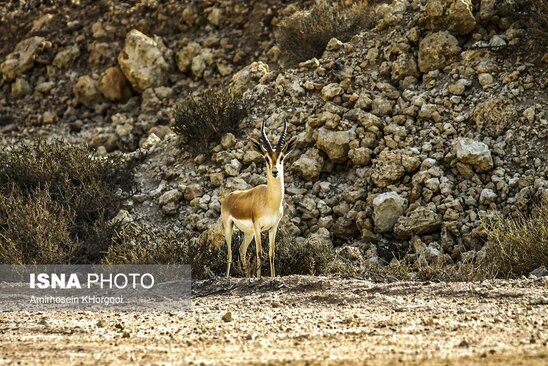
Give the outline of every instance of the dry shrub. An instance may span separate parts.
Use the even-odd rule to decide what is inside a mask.
[[[122,198],[118,191],[129,191],[133,183],[133,162],[117,157],[100,158],[93,155],[85,148],[60,142],[48,143],[42,141],[34,143],[22,143],[0,151],[0,194],[3,210],[0,214],[0,247],[11,248],[13,255],[3,255],[0,259],[3,263],[98,263],[108,247],[116,228],[108,222],[119,210]],[[59,243],[53,244],[56,239]]]
[[[324,275],[339,272],[342,268],[342,263],[331,242],[323,238],[316,236],[312,236],[308,238],[293,237],[284,232],[284,230],[280,230],[276,242],[276,251],[275,262],[277,274],[282,275],[300,274],[307,275]],[[268,264],[268,257],[266,257],[266,264]]]
[[[103,264],[190,264],[193,278],[201,279],[223,274],[226,269],[226,248],[222,248],[219,242],[219,227],[215,226],[198,236],[191,232],[185,231],[174,232],[162,229],[156,229],[148,225],[131,223],[126,225],[118,231],[103,260]]]
[[[47,189],[37,189],[28,195],[23,195],[18,188],[13,187],[12,191],[6,195],[0,195],[0,263],[19,264],[44,264],[69,263],[78,256],[79,246],[70,238],[70,230],[74,220],[74,211],[61,205],[53,200]]]
[[[534,209],[530,217],[519,213],[513,218],[506,218],[499,214],[484,219],[483,223],[487,240],[486,247],[486,257],[483,269],[497,277],[513,277],[527,274],[533,270],[548,263],[548,204],[544,203]]]
[[[161,230],[156,230],[147,225],[138,225],[131,223],[122,227],[116,234],[113,239],[112,245],[110,245],[105,256],[102,260],[104,264],[172,264],[185,263],[188,258],[188,248],[186,244],[189,240],[183,233],[176,233],[171,231]]]
[[[242,99],[233,97],[225,90],[216,91],[211,90],[198,97],[192,96],[181,103],[177,104],[174,109],[174,117],[173,130],[186,139],[186,147],[194,153],[201,153],[207,151],[209,143],[213,141],[218,141],[221,136],[226,133],[231,132],[236,133],[239,129],[239,123],[249,114],[249,105]]]
[[[275,32],[275,37],[281,52],[281,59],[286,65],[291,66],[315,57],[321,57],[330,39],[336,38],[344,42],[349,40],[352,36],[362,30],[370,28],[373,23],[372,13],[365,0],[349,6],[337,3],[331,4],[326,0],[319,0],[308,10],[300,11],[281,21]]]

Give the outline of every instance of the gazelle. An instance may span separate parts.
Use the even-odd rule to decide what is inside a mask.
[[[244,240],[239,249],[240,257],[246,276],[248,272],[246,257],[247,249],[251,242],[255,237],[257,262],[257,277],[261,276],[262,253],[261,238],[261,232],[269,230],[269,255],[271,276],[275,277],[274,257],[275,253],[275,239],[278,226],[283,214],[284,182],[284,159],[295,149],[297,137],[293,137],[285,144],[287,129],[287,123],[284,119],[284,129],[274,150],[265,132],[265,124],[263,120],[261,128],[262,143],[251,138],[252,147],[258,152],[262,154],[266,161],[267,175],[267,183],[244,191],[235,191],[229,194],[223,201],[221,207],[221,216],[227,248],[227,267],[226,276],[229,278],[232,260],[232,252],[231,245],[234,225],[244,233]]]

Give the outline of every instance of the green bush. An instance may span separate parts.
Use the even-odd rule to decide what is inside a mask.
[[[60,142],[48,143],[41,141],[34,143],[22,143],[0,151],[0,243],[4,254],[0,255],[1,263],[97,263],[104,254],[116,229],[109,221],[119,211],[122,197],[119,192],[129,192],[132,188],[134,162],[117,157],[96,157],[85,148]]]
[[[208,151],[209,143],[214,141],[218,141],[223,134],[230,132],[237,132],[239,129],[239,124],[248,114],[248,104],[241,99],[233,97],[225,90],[215,91],[211,90],[197,97],[191,96],[181,103],[177,104],[174,109],[174,117],[173,130],[186,139],[186,147],[194,153],[201,153]]]
[[[330,39],[334,37],[344,42],[349,40],[352,36],[362,30],[370,28],[373,24],[373,16],[366,2],[362,2],[349,6],[341,5],[337,3],[331,4],[326,0],[319,0],[308,10],[300,11],[281,21],[275,32],[275,38],[280,49],[282,62],[289,66],[317,57],[321,57]]]

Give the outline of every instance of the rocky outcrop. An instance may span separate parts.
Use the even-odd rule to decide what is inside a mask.
[[[118,57],[118,62],[121,70],[136,91],[141,92],[148,88],[161,86],[166,84],[169,66],[163,56],[162,50],[155,40],[134,29],[127,34],[124,47]]]

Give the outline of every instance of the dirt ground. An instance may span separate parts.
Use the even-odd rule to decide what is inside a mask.
[[[355,279],[297,276],[272,279],[218,279],[195,283],[191,310],[183,312],[161,312],[117,313],[109,311],[99,312],[5,312],[0,315],[0,364],[89,365],[153,364],[158,365],[184,364],[205,365],[400,365],[548,365],[548,278],[534,280],[488,281],[477,283],[430,283],[408,282],[378,283]]]

